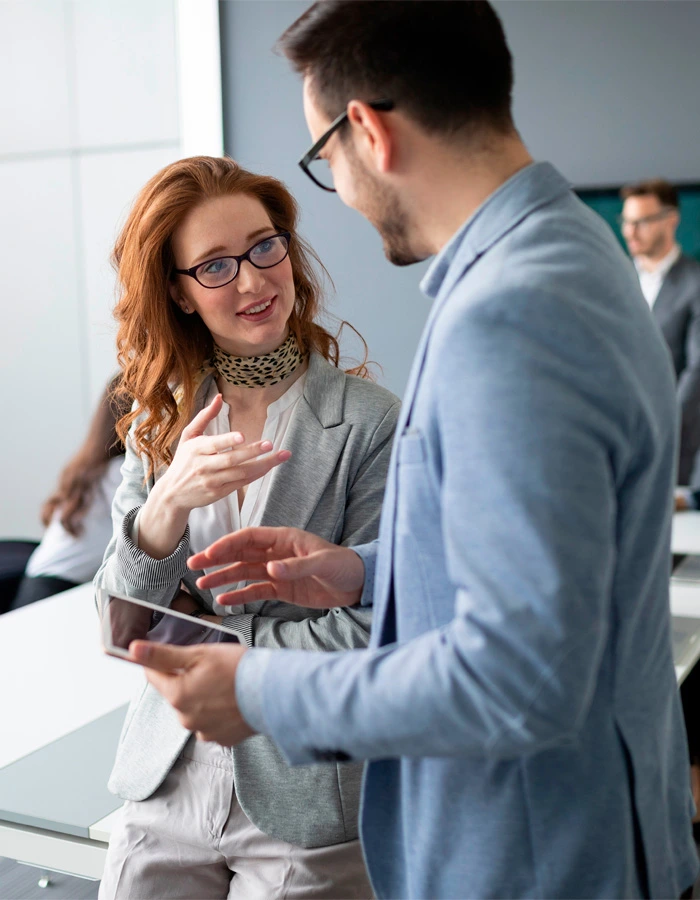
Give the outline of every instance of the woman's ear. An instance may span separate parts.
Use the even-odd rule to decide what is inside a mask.
[[[169,291],[171,298],[181,310],[187,314],[194,312],[190,307],[188,303],[182,295],[176,283],[170,282],[169,285]]]

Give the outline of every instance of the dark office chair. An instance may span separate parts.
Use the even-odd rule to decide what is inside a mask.
[[[14,599],[28,560],[34,550],[38,545],[38,541],[20,540],[0,540],[0,615],[8,610]]]

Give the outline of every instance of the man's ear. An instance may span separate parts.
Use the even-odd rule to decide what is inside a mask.
[[[194,311],[190,307],[188,303],[182,295],[178,286],[174,281],[170,281],[168,287],[171,298],[182,311],[186,313],[190,313]]]
[[[371,160],[378,171],[383,173],[390,170],[395,152],[395,134],[385,113],[379,113],[367,104],[358,100],[351,100],[347,107],[348,120],[354,132],[358,154],[366,158],[366,162]]]

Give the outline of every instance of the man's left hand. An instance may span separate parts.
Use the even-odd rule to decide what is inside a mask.
[[[233,746],[255,733],[244,719],[237,705],[235,686],[235,676],[238,665],[247,648],[236,644],[181,647],[165,644],[159,645],[144,641],[135,641],[130,644],[129,652],[133,659],[144,665],[147,679],[175,709],[184,728],[195,733],[199,740],[212,741],[224,746]]]

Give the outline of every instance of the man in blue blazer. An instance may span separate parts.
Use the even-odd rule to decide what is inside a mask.
[[[582,205],[553,166],[533,163],[511,120],[511,59],[499,20],[487,2],[361,2],[315,3],[284,35],[281,47],[304,77],[305,113],[315,144],[301,163],[320,185],[330,187],[316,160],[325,160],[340,198],[363,213],[381,233],[388,258],[399,265],[437,255],[421,287],[433,304],[407,387],[390,469],[378,542],[351,550],[294,529],[247,529],[227,537],[193,559],[192,566],[231,565],[202,579],[203,587],[249,579],[253,583],[222,598],[239,602],[275,597],[307,606],[374,605],[371,649],[327,654],[220,646],[180,649],[133,645],[135,657],[153,667],[148,676],[178,710],[184,726],[228,746],[258,731],[273,737],[290,764],[368,760],[361,817],[362,840],[374,888],[384,898],[545,897],[679,897],[693,883],[698,867],[693,843],[687,750],[672,660],[668,599],[670,526],[676,427],[673,371],[631,265],[602,221]]]

